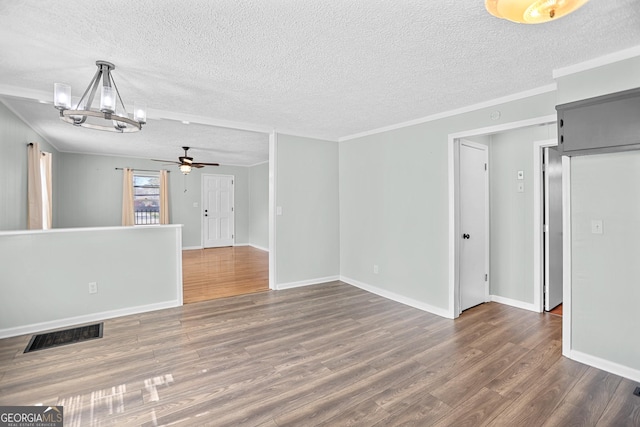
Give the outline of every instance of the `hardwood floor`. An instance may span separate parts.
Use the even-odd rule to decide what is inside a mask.
[[[183,251],[183,299],[185,304],[232,296],[264,291],[269,290],[268,277],[268,252],[248,246],[236,246],[232,247],[214,248]]]
[[[0,405],[63,405],[67,426],[145,426],[166,425],[193,426],[425,426],[640,426],[640,399],[632,394],[635,384],[630,381],[561,357],[561,317],[490,303],[470,309],[454,322],[376,296],[337,281],[326,284],[288,290],[264,292],[192,304],[181,307],[104,321],[104,338],[23,355],[30,335],[0,340]]]
[[[549,313],[557,315],[562,316],[563,312],[563,308],[562,304],[561,304],[549,311]]]

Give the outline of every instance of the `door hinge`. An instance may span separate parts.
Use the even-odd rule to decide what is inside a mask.
[[[231,184],[233,185],[234,184],[234,180],[231,180]]]
[[[233,212],[234,211],[234,207],[231,207],[231,211]]]
[[[488,274],[485,274],[485,281],[488,281]]]
[[[484,165],[484,169],[486,172],[488,165],[487,167],[487,163],[485,163]]]

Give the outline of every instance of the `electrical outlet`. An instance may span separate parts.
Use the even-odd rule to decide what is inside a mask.
[[[98,292],[97,283],[98,282],[90,282],[89,285],[89,294],[94,294]]]
[[[378,274],[379,273],[379,269],[378,265],[373,265],[373,272],[374,274]]]

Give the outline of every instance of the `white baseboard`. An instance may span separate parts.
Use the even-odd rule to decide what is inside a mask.
[[[267,252],[269,252],[269,250],[270,249],[266,248],[252,244],[249,244],[247,245],[257,249]]]
[[[294,288],[313,285],[335,281],[340,280],[339,276],[328,276],[330,277],[319,278],[306,280],[302,281],[276,284],[275,290],[281,290]]]
[[[49,330],[72,326],[85,323],[99,321],[112,318],[158,310],[180,306],[181,305],[177,300],[169,301],[151,304],[101,312],[38,323],[10,328],[0,329],[0,339]]]
[[[515,307],[535,312],[539,312],[534,303],[528,303],[520,301],[495,295],[490,295],[490,301]]]
[[[443,317],[451,319],[452,318],[448,310],[433,306],[411,298],[361,282],[344,276],[340,276],[340,280],[344,282],[369,292],[380,296],[406,305],[424,311]]]
[[[203,249],[203,246],[192,246],[188,247],[183,247],[182,250],[196,250]]]
[[[640,370],[635,369],[610,361],[575,350],[570,350],[569,354],[569,358],[578,362],[583,363],[588,365],[629,379],[636,382],[640,382]]]

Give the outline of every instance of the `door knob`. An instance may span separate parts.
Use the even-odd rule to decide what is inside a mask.
[[[469,239],[470,237],[470,235],[466,233],[462,235],[462,238],[465,239]]]

